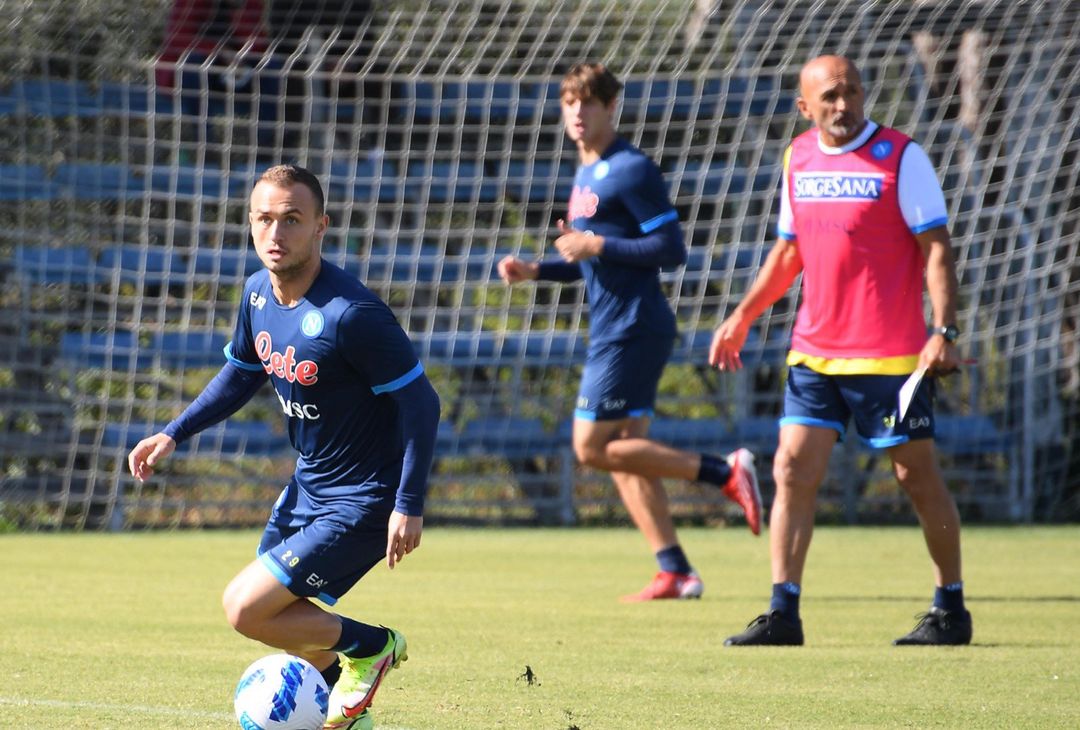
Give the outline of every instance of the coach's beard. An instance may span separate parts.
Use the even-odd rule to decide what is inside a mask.
[[[851,140],[862,131],[865,121],[861,119],[857,120],[847,116],[843,116],[831,122],[827,130],[829,134],[835,138]]]

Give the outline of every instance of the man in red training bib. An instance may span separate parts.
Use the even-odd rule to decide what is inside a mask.
[[[804,639],[799,609],[802,575],[812,534],[818,488],[825,476],[831,450],[853,416],[857,433],[873,447],[887,449],[897,479],[917,511],[934,567],[936,588],[932,606],[913,631],[894,644],[969,644],[973,626],[963,601],[959,514],[938,468],[934,447],[933,380],[922,380],[906,412],[900,413],[898,392],[910,374],[920,367],[933,376],[957,369],[956,278],[943,193],[926,153],[908,136],[864,118],[864,91],[857,67],[846,58],[828,55],[813,59],[801,69],[798,108],[815,126],[795,139],[786,151],[777,242],[744,300],[714,334],[709,361],[723,371],[741,368],[740,352],[753,320],[780,298],[802,272],[802,299],[793,333],[779,442],[774,465],[776,495],[771,514],[772,599],[769,611],[755,619],[744,632],[726,640],[725,645],[801,645]],[[923,276],[934,311],[929,333],[923,312]]]

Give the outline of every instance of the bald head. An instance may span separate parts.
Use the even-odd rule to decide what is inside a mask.
[[[861,86],[861,77],[854,63],[845,57],[836,55],[822,55],[810,60],[801,68],[799,78],[801,94],[805,95],[808,84],[815,85],[840,77],[855,79]]]
[[[864,109],[865,98],[860,75],[854,64],[844,56],[824,55],[812,59],[803,66],[800,72],[800,94],[796,102],[800,113],[818,127],[822,142],[828,146],[839,147],[854,139],[862,130],[865,124]]]

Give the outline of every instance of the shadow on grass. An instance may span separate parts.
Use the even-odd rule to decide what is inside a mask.
[[[983,596],[970,594],[965,596],[965,602],[970,603],[1080,603],[1080,595],[1034,596]],[[816,602],[879,602],[890,603],[906,601],[918,602],[927,600],[927,596],[914,597],[892,596],[820,596],[816,595],[808,600]]]

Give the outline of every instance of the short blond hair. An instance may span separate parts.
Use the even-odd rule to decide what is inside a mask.
[[[269,168],[264,171],[257,182],[267,182],[280,187],[288,187],[299,184],[308,187],[315,198],[316,204],[316,216],[323,216],[325,209],[325,199],[322,187],[316,176],[305,168],[292,164],[281,164]]]

